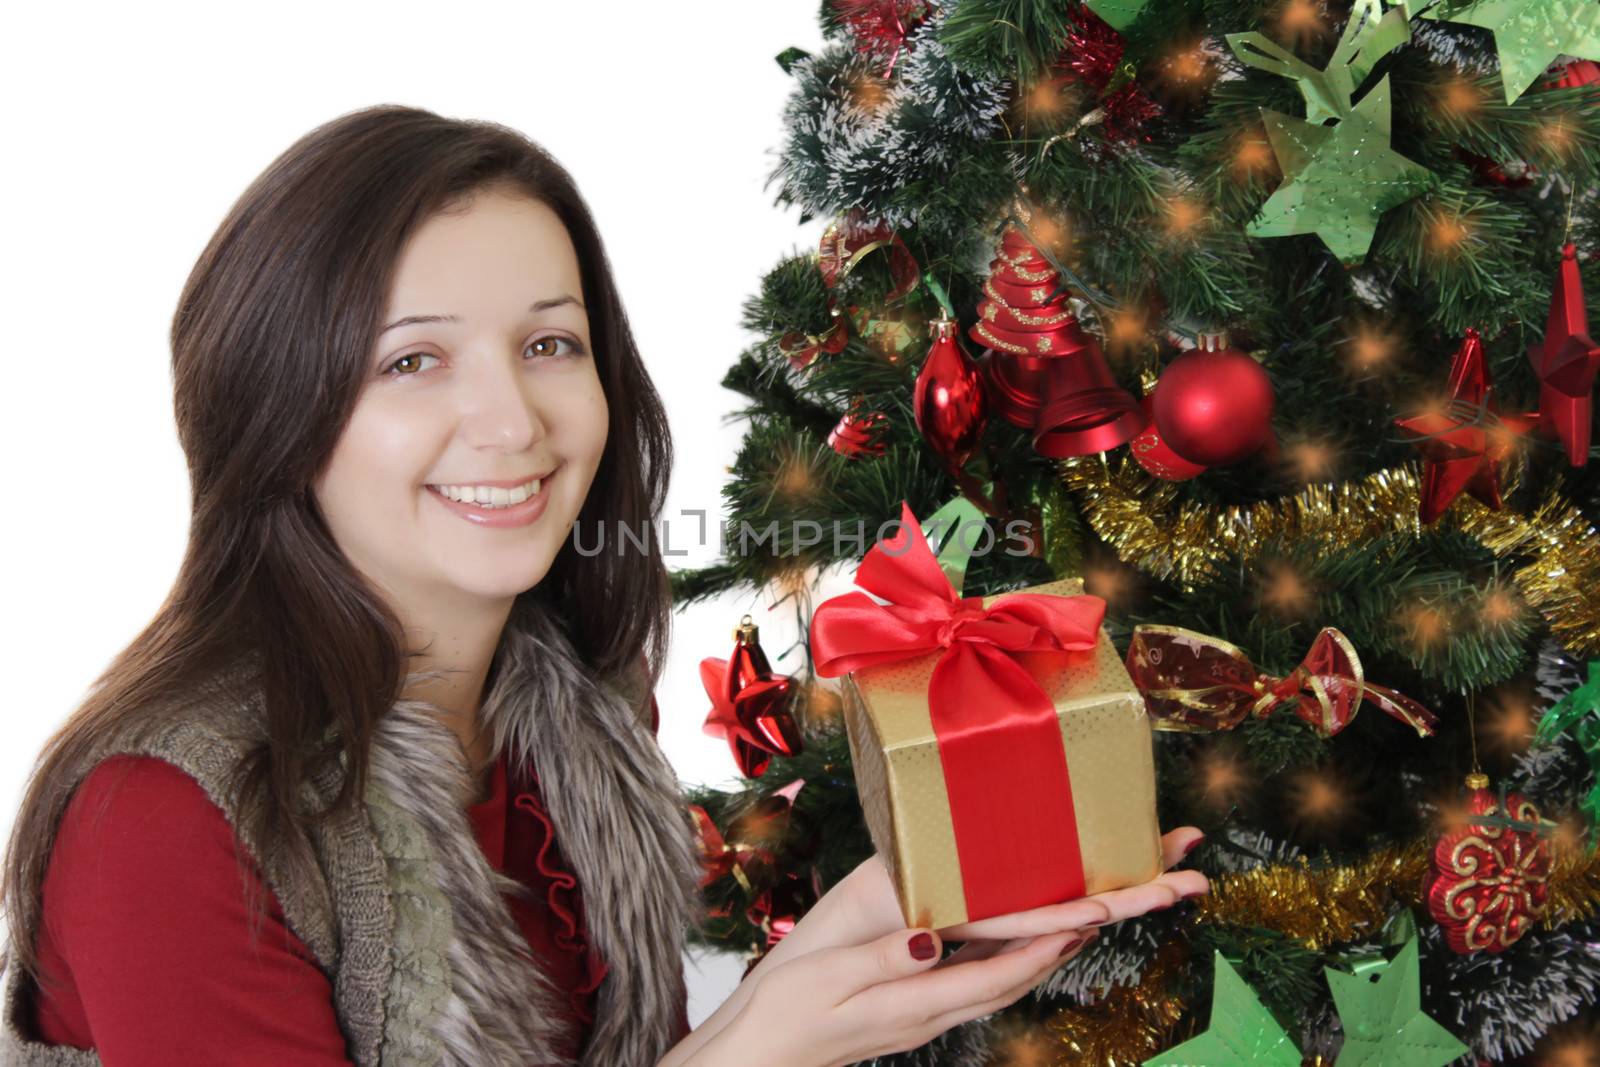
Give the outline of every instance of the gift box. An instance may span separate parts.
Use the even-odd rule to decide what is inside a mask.
[[[971,662],[943,681],[945,697],[965,691],[943,715],[947,738],[938,737],[930,694],[935,670],[949,647],[848,671],[841,682],[845,721],[863,811],[873,842],[889,869],[907,926],[940,928],[1148,881],[1162,872],[1151,725],[1140,693],[1099,621],[1104,604],[1081,595],[1081,580],[1066,579],[980,599],[984,612],[1019,594],[1069,598],[1100,604],[1087,629],[1074,650],[963,649]],[[979,618],[979,599],[957,597],[951,617],[969,623]],[[1012,600],[1012,609],[1025,623],[1049,616],[1043,604]],[[988,677],[972,686],[974,663],[1005,684],[1004,699]]]

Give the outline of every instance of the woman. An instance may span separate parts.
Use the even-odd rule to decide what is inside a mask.
[[[569,176],[538,147],[507,128],[388,105],[346,115],[302,137],[246,190],[195,265],[172,323],[175,411],[192,481],[191,540],[171,596],[40,755],[4,863],[8,932],[0,1064],[586,1065],[704,1067],[747,1062],[754,1034],[773,1064],[835,1064],[914,1045],[1022,995],[1085,942],[1084,930],[1204,889],[1197,872],[1173,872],[1132,890],[937,932],[905,930],[881,864],[869,859],[822,900],[704,1025],[688,1034],[680,953],[698,904],[696,851],[674,774],[654,742],[654,689],[671,615],[664,566],[656,549],[581,555],[568,537],[576,523],[641,530],[661,509],[672,452],[662,407],[638,356],[594,224]],[[1167,835],[1170,863],[1197,837],[1188,829]],[[939,962],[939,935],[969,943]]]

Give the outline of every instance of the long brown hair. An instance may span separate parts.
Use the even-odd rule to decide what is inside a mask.
[[[399,621],[342,554],[321,515],[310,488],[340,438],[366,377],[399,256],[409,236],[427,218],[491,187],[509,187],[549,206],[564,223],[576,250],[597,366],[609,408],[608,442],[577,524],[648,531],[664,503],[673,449],[663,406],[642,364],[595,224],[571,177],[548,153],[512,128],[385,104],[346,114],[311,131],[287,149],[245,190],[204,249],[183,288],[171,327],[175,415],[190,474],[192,509],[187,549],[174,587],[152,621],[93,683],[86,698],[46,744],[29,778],[7,847],[3,871],[10,963],[38,978],[32,935],[54,831],[88,756],[162,697],[237,677],[240,698],[260,701],[263,738],[236,772],[237,797],[258,796],[259,824],[241,828],[262,852],[299,865],[315,864],[309,841],[317,819],[361,802],[373,726],[399,696],[408,655]],[[580,555],[569,537],[540,584],[518,597],[552,605],[567,618],[575,646],[598,676],[620,679],[658,681],[671,620],[669,582],[654,536],[639,550]],[[329,810],[302,811],[302,783],[328,758],[342,758],[349,770]],[[338,743],[331,752],[323,741],[331,726]],[[251,665],[243,676],[227,669],[240,661]]]

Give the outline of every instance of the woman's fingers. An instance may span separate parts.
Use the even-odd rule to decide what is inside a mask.
[[[1146,883],[1091,895],[1062,903],[940,929],[941,936],[955,941],[1035,936],[1057,931],[1106,925],[1172,905],[1178,901],[1205,893],[1209,888],[1209,881],[1199,871],[1170,869],[1184,858],[1204,836],[1197,828],[1186,825],[1163,835],[1162,846],[1164,873]]]
[[[1078,935],[1057,933],[1033,939],[1023,947],[950,967],[933,967],[889,983],[870,986],[855,993],[840,1005],[868,1018],[893,1018],[898,1006],[911,1003],[933,1016],[966,1010],[979,1003],[989,1003],[1002,998],[1031,980],[1062,955],[1062,951]]]
[[[935,965],[934,969],[985,959],[1024,947],[1036,939],[1029,936],[1002,940],[996,939],[976,939],[960,945],[955,951]]]
[[[1194,826],[1184,826],[1164,834],[1161,839],[1164,870],[1170,870],[1204,840],[1205,834]]]

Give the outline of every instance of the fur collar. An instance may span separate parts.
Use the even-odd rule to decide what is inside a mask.
[[[653,1067],[670,1047],[684,992],[682,955],[686,928],[699,911],[698,860],[679,784],[640,711],[640,694],[595,679],[581,661],[556,613],[533,603],[520,605],[497,653],[482,714],[496,757],[505,751],[510,768],[531,767],[538,776],[545,805],[583,896],[588,936],[609,967],[599,991],[593,1032],[580,1061],[582,1067]],[[371,783],[425,838],[437,889],[450,902],[450,933],[444,940],[451,990],[432,1027],[444,1065],[556,1064],[551,1008],[558,993],[536,965],[501,893],[525,891],[514,879],[494,871],[478,847],[467,817],[475,786],[457,737],[419,701],[398,701],[374,736]],[[390,884],[397,894],[397,941],[407,925],[400,913],[407,864],[390,862]]]

